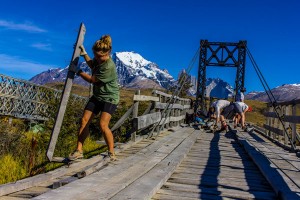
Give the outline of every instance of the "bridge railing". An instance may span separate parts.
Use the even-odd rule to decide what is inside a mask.
[[[291,148],[291,144],[289,141],[288,137],[289,136],[290,137],[293,144],[295,144],[296,147],[299,151],[300,147],[300,139],[299,130],[298,132],[300,125],[300,118],[299,107],[300,103],[300,99],[297,100],[277,103],[278,104],[276,105],[281,107],[280,111],[279,116],[282,116],[281,119],[284,123],[284,127],[282,124],[276,113],[271,105],[269,105],[268,112],[265,113],[266,119],[266,124],[263,125],[265,132],[266,136],[276,141],[282,145],[288,148]],[[288,136],[285,134],[285,130],[286,130],[288,134]]]
[[[132,122],[131,137],[132,141],[136,141],[136,135],[140,132],[150,127],[155,127],[154,133],[158,133],[159,130],[167,129],[173,127],[179,126],[180,124],[184,122],[186,111],[191,108],[191,100],[183,98],[176,97],[171,101],[172,96],[172,95],[156,90],[155,89],[152,93],[153,96],[140,95],[140,91],[137,91],[133,98],[133,105],[127,111],[112,128],[112,132],[113,131],[119,128],[124,122],[132,113]],[[139,110],[139,102],[150,102],[150,103],[142,115],[138,116]],[[168,112],[163,112],[167,106],[171,110]],[[170,100],[172,104],[169,104]],[[169,116],[165,116],[168,114],[169,113]]]
[[[155,89],[152,94],[154,96],[144,96],[137,94],[134,97],[135,110],[138,110],[138,101],[151,101],[151,103],[143,114],[144,115],[138,116],[136,115],[137,111],[134,112],[133,127],[134,130],[138,131],[153,125],[156,125],[156,134],[160,130],[166,129],[178,126],[183,123],[186,115],[186,110],[190,108],[190,99],[188,99],[177,97],[172,97],[175,99],[171,101],[172,95],[164,93]],[[165,109],[167,106],[170,111],[166,113]],[[133,139],[135,136],[133,133]]]
[[[10,77],[0,74],[0,115],[17,117],[18,118],[23,118],[33,120],[48,120],[50,116],[49,115],[49,109],[53,108],[51,104],[49,104],[51,100],[60,98],[62,92],[48,87],[38,85],[25,80],[21,80]],[[88,99],[77,95],[72,95],[72,101],[81,101],[83,106]]]

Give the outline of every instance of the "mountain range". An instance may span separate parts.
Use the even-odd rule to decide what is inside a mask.
[[[121,87],[141,89],[149,88],[154,89],[168,89],[177,84],[177,81],[170,75],[166,69],[162,70],[156,63],[147,60],[137,53],[133,52],[117,52],[112,55],[113,62],[115,62],[118,75],[118,80]],[[206,96],[210,96],[220,98],[226,98],[232,96],[234,92],[233,87],[221,79],[217,78],[208,78],[206,82]],[[60,68],[50,69],[39,74],[31,78],[29,81],[42,85],[54,82],[64,82],[68,71],[68,66],[62,69]],[[300,98],[300,84],[285,84],[271,90],[277,101],[288,101]],[[265,92],[250,92],[245,95],[245,99],[256,100],[268,102],[269,101],[268,96]],[[195,77],[191,77],[191,85],[193,85],[189,90],[190,96],[195,96],[197,88],[197,81]],[[90,69],[85,62],[79,63],[81,69],[86,73],[91,74]],[[75,76],[74,83],[77,84],[88,86],[88,83],[79,77]]]
[[[276,100],[276,101],[280,102],[289,101],[297,99],[300,99],[300,84],[285,84],[272,89],[271,90],[271,91]],[[249,93],[245,95],[245,99],[262,101],[267,102],[269,102],[269,98],[267,93],[265,92],[258,92],[252,91],[254,92],[249,92]]]
[[[117,52],[112,55],[113,62],[115,62],[118,75],[118,81],[121,87],[132,88],[153,88],[158,89],[167,88],[171,86],[175,83],[175,79],[169,74],[167,70],[161,70],[158,65],[143,58],[140,54],[133,52]],[[42,85],[53,82],[64,82],[68,71],[68,66],[63,69],[58,68],[50,69],[39,74],[31,78],[29,81]],[[75,76],[73,83],[87,86],[89,84],[80,77]],[[85,72],[91,74],[89,66],[84,62],[79,63],[81,69]]]

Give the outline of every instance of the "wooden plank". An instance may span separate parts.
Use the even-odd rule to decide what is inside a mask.
[[[160,91],[156,90],[155,90],[151,93],[156,94],[158,94],[163,96],[171,98],[172,96],[172,95],[164,93]],[[190,99],[184,98],[180,98],[176,96],[174,96],[175,99],[182,100],[190,102]]]
[[[153,101],[158,102],[159,101],[159,97],[150,96],[140,95],[134,95],[133,100],[134,101]]]
[[[283,121],[293,123],[300,124],[300,116],[296,116],[286,115],[285,117],[284,115]]]
[[[216,184],[223,184],[227,183],[231,184],[233,182],[238,186],[242,185],[246,185],[253,189],[253,186],[257,187],[261,187],[262,186],[268,189],[268,190],[272,190],[271,189],[266,179],[247,179],[247,177],[238,176],[236,177],[231,176],[231,174],[224,174],[223,176],[219,176],[218,172],[214,175],[207,175],[206,173],[202,174],[199,176],[195,176],[195,174],[189,174],[185,173],[183,174],[174,174],[169,178],[173,181],[172,182],[176,180],[180,183],[180,180],[186,180],[186,179],[194,181],[199,183],[205,181],[218,183]],[[235,185],[230,185],[233,186]]]
[[[175,149],[161,162],[152,169],[147,173],[113,197],[112,200],[125,199],[150,199],[168,179],[186,155],[196,140],[199,133],[199,131],[195,131],[187,138]]]
[[[173,175],[176,175],[177,173],[181,175],[189,174],[193,174],[195,176],[199,176],[203,174],[215,176],[217,173],[218,175],[218,177],[227,177],[229,173],[230,175],[230,177],[238,177],[252,179],[260,180],[264,180],[266,179],[262,177],[260,172],[258,172],[255,170],[246,172],[242,170],[238,170],[226,168],[215,169],[205,168],[205,167],[201,169],[202,168],[196,168],[198,169],[188,167],[180,166],[176,169],[176,170]]]
[[[192,110],[191,105],[184,105],[184,107],[183,105],[184,109],[190,109],[191,108]]]
[[[185,115],[181,115],[183,116],[174,116],[176,117],[172,116],[170,117],[170,121],[173,122],[178,122],[183,119],[185,119]]]
[[[261,184],[259,185],[257,185],[245,182],[230,181],[226,180],[213,178],[209,179],[202,179],[201,181],[192,179],[183,179],[175,178],[171,178],[167,181],[170,182],[183,184],[192,185],[196,185],[206,187],[218,187],[229,188],[233,188],[237,190],[242,190],[246,191],[250,190],[263,191],[272,191],[269,185],[266,186]]]
[[[298,123],[299,125],[300,121],[300,116],[290,115],[284,115],[282,119],[283,121],[293,123]],[[263,114],[267,117],[278,118],[275,112],[266,112]]]
[[[183,110],[184,108],[182,105],[178,104],[171,104],[165,103],[155,102],[155,103],[154,105],[156,109],[165,109],[169,104],[169,108],[172,109],[178,109]]]
[[[49,144],[47,149],[47,153],[46,154],[49,161],[52,161],[52,159],[54,152],[58,136],[59,135],[63,120],[67,105],[71,91],[76,70],[79,60],[80,54],[80,50],[79,46],[83,44],[85,32],[86,32],[86,29],[83,23],[81,23],[78,34],[73,53],[71,61],[69,65],[69,67],[67,76],[62,94],[60,103],[58,111],[56,117],[53,129],[51,135]]]
[[[107,167],[82,179],[71,183],[64,187],[59,188],[54,191],[52,191],[35,198],[38,199],[62,199],[79,198],[80,193],[84,196],[86,194],[92,195],[96,195],[95,198],[89,198],[92,199],[96,199],[100,196],[106,199],[105,195],[113,195],[120,190],[130,184],[130,180],[132,181],[137,178],[134,174],[138,168],[144,168],[152,167],[145,163],[148,158],[152,157],[155,152],[159,155],[159,149],[163,147],[174,143],[174,139],[176,138],[184,137],[185,134],[189,134],[186,128],[181,128],[181,129],[160,139],[155,141],[140,152],[121,161],[117,161],[115,165],[114,163],[108,165]],[[131,170],[126,177],[127,170]],[[121,178],[127,177],[126,180]],[[108,181],[113,184],[114,185],[109,184]],[[170,150],[172,148],[170,145]],[[162,159],[162,157],[157,160]]]
[[[213,195],[214,199],[218,199],[218,195],[223,196],[234,198],[237,199],[241,198],[248,199],[256,198],[260,199],[276,199],[276,195],[272,192],[260,191],[253,191],[247,192],[249,191],[236,190],[228,188],[224,188],[220,187],[214,188],[200,187],[197,185],[185,185],[177,183],[172,183],[168,182],[164,185],[163,189],[167,188],[168,189],[172,191],[185,192],[203,194]]]
[[[280,169],[275,166],[266,156],[260,153],[260,152],[255,141],[251,141],[253,144],[251,144],[248,140],[242,137],[240,134],[238,139],[250,156],[254,161],[260,170],[264,175],[269,182],[280,198],[285,199],[296,199],[300,198],[295,192],[299,192],[300,195],[300,191],[299,187],[295,186],[293,182],[284,174],[282,173]],[[255,144],[257,146],[252,145]]]
[[[266,124],[264,124],[263,127],[268,130],[272,132],[277,134],[278,135],[283,136],[284,135],[284,131],[280,129],[276,128],[273,127]]]
[[[128,117],[129,117],[133,110],[134,106],[133,104],[126,112],[114,125],[111,130],[112,132],[120,127]]]
[[[13,199],[14,196],[15,198],[15,200],[27,199],[37,196],[50,190],[51,190],[50,188],[46,187],[32,187],[34,188],[30,188],[26,190],[15,192],[17,193],[10,194],[9,196],[5,196],[2,198],[7,200],[11,199],[7,197],[11,197]]]
[[[153,124],[158,123],[161,119],[161,113],[159,112],[154,112],[156,113],[151,113],[146,115],[140,116],[133,119],[133,126],[134,130],[139,130],[143,128],[145,128]]]
[[[214,200],[216,199],[216,195],[212,195],[204,193],[185,192],[181,191],[176,191],[165,189],[160,189],[158,193],[155,195],[153,199],[166,200],[194,200],[201,199],[210,200]],[[230,200],[234,198],[230,198],[225,195],[220,194],[219,196],[218,194],[218,199],[223,199]]]

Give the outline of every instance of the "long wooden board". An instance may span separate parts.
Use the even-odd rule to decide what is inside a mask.
[[[68,72],[65,83],[61,98],[59,109],[56,118],[54,126],[52,132],[46,155],[49,161],[52,161],[53,156],[57,140],[59,135],[63,120],[67,105],[71,91],[76,70],[79,60],[80,54],[80,50],[79,46],[83,44],[85,32],[86,32],[86,29],[83,23],[81,23],[80,26],[78,34],[73,53],[71,61],[69,67]]]

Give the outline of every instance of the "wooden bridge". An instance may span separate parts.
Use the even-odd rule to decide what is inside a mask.
[[[105,154],[82,160],[69,166],[65,166],[50,172],[0,186],[0,200],[4,199],[11,200],[32,198],[37,199],[162,199],[178,199],[182,200],[203,199],[300,199],[300,159],[295,152],[291,152],[291,145],[284,135],[283,131],[271,110],[266,115],[268,119],[264,128],[255,127],[246,132],[239,129],[231,129],[227,132],[212,132],[201,125],[197,124],[188,125],[184,123],[185,114],[190,107],[189,99],[176,98],[176,101],[172,104],[170,113],[165,113],[164,109],[172,97],[156,90],[151,98],[138,94],[134,96],[134,106],[128,111],[134,114],[132,140],[125,144],[121,144],[116,147],[118,162],[109,162]],[[282,104],[287,107],[284,120],[286,127],[290,127],[289,134],[296,147],[296,151],[299,151],[299,136],[296,129],[299,119],[294,106],[300,102],[293,101]],[[137,115],[139,101],[151,101],[150,105],[141,117]],[[142,129],[144,133],[148,129],[147,134],[141,134]],[[125,117],[115,124],[120,124]],[[158,125],[155,131],[153,125]]]

